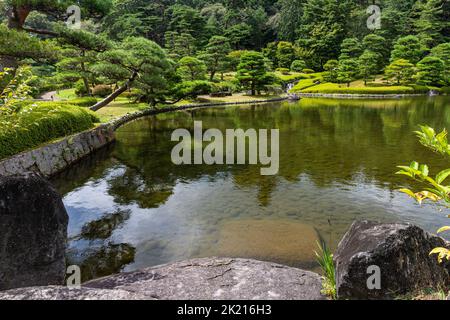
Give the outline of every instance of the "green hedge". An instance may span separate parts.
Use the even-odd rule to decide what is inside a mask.
[[[5,158],[35,147],[58,138],[77,133],[94,127],[94,123],[99,122],[98,118],[94,113],[82,108],[76,106],[64,104],[59,104],[56,102],[47,102],[43,103],[29,104],[25,106],[21,106],[19,111],[12,114],[6,114],[4,113],[0,115],[0,159]]]

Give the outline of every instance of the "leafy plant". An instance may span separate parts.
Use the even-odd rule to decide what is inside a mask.
[[[336,284],[335,271],[335,267],[333,259],[333,255],[325,243],[321,243],[317,242],[318,247],[320,251],[314,251],[318,262],[322,270],[323,275],[322,280],[323,278],[322,285],[323,288],[321,293],[334,299],[337,299]]]
[[[408,195],[414,199],[420,204],[425,200],[429,200],[433,202],[443,204],[448,208],[450,205],[450,185],[444,183],[450,175],[450,169],[446,169],[438,173],[433,178],[430,174],[429,167],[425,164],[420,164],[414,161],[410,166],[399,166],[400,171],[396,174],[407,176],[416,181],[423,183],[427,186],[423,191],[415,192],[409,189],[401,189],[400,191]],[[420,140],[421,144],[435,152],[443,155],[450,156],[450,146],[448,143],[448,134],[445,129],[437,135],[434,129],[427,126],[421,126],[421,131],[415,131]],[[429,255],[437,254],[440,264],[446,259],[450,261],[450,250],[447,248],[435,248]],[[446,226],[439,229],[437,233],[442,233],[450,230],[450,226]]]
[[[18,68],[17,70],[6,68],[2,71],[0,71],[0,113],[8,111],[8,108],[12,107],[16,102],[24,100],[30,97],[31,88],[28,84],[32,77],[31,68],[26,66]]]

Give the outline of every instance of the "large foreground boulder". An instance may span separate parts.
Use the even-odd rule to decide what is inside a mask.
[[[32,173],[26,176],[0,177],[0,290],[29,286],[35,286],[55,284],[63,284],[65,275],[65,253],[67,232],[68,216],[59,193],[44,179]]]
[[[429,288],[438,290],[448,288],[450,284],[450,263],[438,264],[436,256],[428,255],[434,247],[449,247],[450,244],[441,238],[430,234],[415,226],[407,224],[382,224],[366,221],[360,221],[353,224],[340,243],[335,255],[337,291],[339,298],[350,299],[392,299],[404,294],[414,293]],[[377,284],[377,274],[378,270],[381,281]]]
[[[18,289],[0,292],[0,299],[130,299],[156,299],[167,300],[180,299],[184,300],[243,299],[256,300],[267,299],[273,300],[280,299],[311,300],[325,299],[321,294],[321,280],[320,276],[311,272],[267,262],[242,259],[220,258],[204,258],[175,263],[146,269],[139,271],[114,275],[85,283],[80,290],[61,287],[50,287]]]

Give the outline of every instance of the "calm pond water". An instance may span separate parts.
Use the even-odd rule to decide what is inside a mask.
[[[368,101],[360,100],[305,99],[299,102],[264,105],[206,109],[147,118],[129,124],[118,131],[116,144],[83,161],[53,181],[62,194],[70,216],[68,262],[81,264],[84,280],[121,271],[128,271],[194,257],[221,256],[256,258],[315,270],[314,252],[317,239],[323,239],[333,250],[354,219],[412,222],[432,232],[448,222],[445,214],[432,205],[420,206],[396,190],[400,187],[412,187],[408,179],[395,175],[396,165],[408,164],[414,160],[428,163],[433,174],[449,165],[446,160],[429,152],[419,144],[413,132],[421,124],[450,129],[450,97]],[[169,155],[175,143],[170,141],[172,131],[177,128],[193,129],[193,120],[203,121],[203,129],[264,128],[280,128],[280,170],[278,176],[261,176],[259,166],[174,166]]]

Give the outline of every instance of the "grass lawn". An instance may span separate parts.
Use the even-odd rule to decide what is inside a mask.
[[[57,91],[56,97],[61,100],[66,100],[78,98],[78,97],[75,93],[75,89],[63,89],[65,90],[61,90]]]

